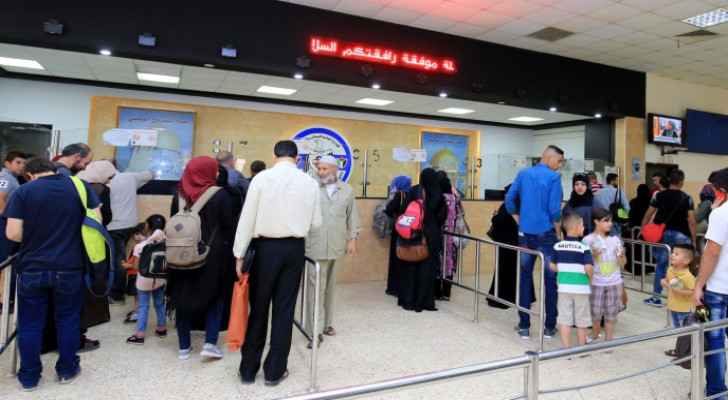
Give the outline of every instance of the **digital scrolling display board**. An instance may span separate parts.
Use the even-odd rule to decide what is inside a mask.
[[[418,70],[432,73],[457,74],[457,65],[454,59],[446,57],[439,57],[412,51],[399,50],[381,46],[362,43],[356,43],[348,42],[337,39],[314,36],[310,38],[309,52],[314,55],[333,57],[348,60],[366,61],[368,62]]]

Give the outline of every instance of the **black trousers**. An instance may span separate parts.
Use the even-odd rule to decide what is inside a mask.
[[[252,381],[260,368],[262,356],[266,341],[270,306],[272,301],[271,344],[264,366],[265,380],[278,380],[286,370],[290,350],[294,315],[298,290],[305,265],[305,245],[303,239],[289,238],[287,239],[258,239],[253,242],[256,252],[249,278],[250,290],[250,312],[245,341],[241,350],[242,356],[240,367],[241,378]]]

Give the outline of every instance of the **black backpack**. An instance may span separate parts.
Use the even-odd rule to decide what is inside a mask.
[[[154,244],[148,244],[144,247],[140,256],[138,265],[139,273],[142,277],[158,279],[166,279],[168,276],[168,272],[166,258],[166,247],[165,242],[161,242]]]

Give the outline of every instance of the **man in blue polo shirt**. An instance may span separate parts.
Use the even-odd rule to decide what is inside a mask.
[[[506,210],[519,222],[519,246],[543,252],[545,259],[545,291],[546,295],[545,304],[546,314],[544,336],[551,339],[556,333],[557,295],[556,274],[548,268],[559,230],[563,192],[560,175],[557,171],[564,165],[564,152],[559,147],[552,145],[546,148],[538,165],[520,171],[507,194],[505,201]],[[528,254],[521,254],[520,297],[519,306],[529,309],[533,301],[533,271],[536,257]],[[527,340],[530,336],[530,314],[519,311],[520,322],[517,328],[520,337]]]
[[[78,356],[81,308],[83,299],[83,267],[85,258],[81,235],[81,227],[85,213],[78,193],[70,178],[56,173],[54,164],[47,159],[35,158],[28,162],[25,170],[32,180],[15,191],[5,211],[7,222],[6,234],[9,239],[20,243],[19,260],[16,264],[18,271],[18,344],[21,360],[18,378],[24,390],[31,391],[38,387],[42,369],[40,357],[43,333],[49,300],[54,301],[59,358],[56,364],[56,370],[60,383],[71,383],[81,372]],[[98,211],[100,201],[90,186],[86,185],[88,207]]]

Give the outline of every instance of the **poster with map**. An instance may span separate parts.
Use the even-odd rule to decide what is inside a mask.
[[[130,129],[145,129],[157,131],[156,146],[145,146],[135,145],[121,146],[116,148],[116,160],[119,171],[137,172],[152,171],[156,180],[168,180],[175,181],[180,179],[186,164],[192,157],[194,134],[195,114],[191,112],[168,111],[125,107],[120,107],[119,112],[119,128]]]
[[[426,161],[421,163],[421,169],[431,167],[437,170],[445,171],[448,175],[453,185],[460,193],[465,193],[467,186],[469,143],[469,136],[422,131],[422,147],[425,151],[427,157]]]

